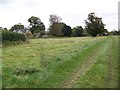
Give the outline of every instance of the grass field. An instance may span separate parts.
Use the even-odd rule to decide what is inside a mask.
[[[98,37],[94,38],[90,37],[83,37],[61,38],[51,39],[53,38],[43,39],[37,39],[29,40],[31,41],[26,44],[17,46],[14,46],[3,48],[2,53],[3,56],[2,65],[3,74],[2,83],[3,88],[56,88],[110,88],[117,88],[118,86],[118,40],[117,36],[115,37],[109,36],[111,37]]]

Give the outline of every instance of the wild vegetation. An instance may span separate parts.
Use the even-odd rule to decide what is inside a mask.
[[[62,88],[66,87],[81,88],[106,88],[110,87],[113,88],[117,88],[118,86],[118,38],[113,36],[107,37],[98,37],[94,38],[90,37],[80,37],[62,38],[58,38],[38,39],[34,39],[30,40],[29,44],[26,44],[22,45],[3,48],[3,59],[2,63],[3,73],[3,88],[56,88]]]
[[[25,35],[13,32],[7,31],[2,31],[2,35],[1,33],[2,37],[2,42],[3,46],[12,45],[13,43],[13,45],[18,43],[26,41],[26,39]]]

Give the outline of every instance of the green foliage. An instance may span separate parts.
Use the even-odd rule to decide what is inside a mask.
[[[8,31],[8,29],[6,28],[2,29]]]
[[[29,18],[28,21],[29,23],[30,21],[30,26],[31,26],[30,30],[35,37],[35,34],[41,32],[39,31],[44,31],[45,30],[45,26],[43,22],[41,22],[41,20],[37,17],[33,16]]]
[[[22,34],[17,33],[8,31],[2,31],[2,41],[3,45],[12,44],[16,44],[13,42],[17,42],[20,41],[18,42],[25,41],[26,41],[26,37]]]
[[[12,46],[21,45],[25,44],[27,42],[21,41],[6,41],[2,42],[2,47]]]
[[[63,36],[71,36],[72,32],[72,30],[70,26],[68,26],[65,24],[63,28],[62,27]]]
[[[109,33],[107,29],[103,29],[99,35],[100,36],[106,36],[110,35],[110,31]]]
[[[113,30],[109,33],[112,35],[120,35],[120,30],[116,31],[118,30]]]
[[[63,28],[65,24],[63,23],[54,23],[50,26],[50,30],[49,28],[50,32],[50,34],[54,36],[63,36],[64,35],[62,31],[62,27]]]
[[[62,31],[62,27],[63,28],[65,24],[60,22],[62,19],[58,16],[54,14],[52,15],[50,15],[49,22],[50,20],[50,25],[49,30],[51,35],[56,36],[62,36],[63,35]]]
[[[97,35],[102,33],[102,31],[103,33],[105,29],[104,28],[105,25],[103,24],[102,20],[103,19],[98,17],[94,14],[96,13],[90,13],[88,16],[88,22],[86,19],[85,22],[86,26],[85,27],[88,33],[94,37],[97,36]]]
[[[78,26],[74,28],[73,27],[72,34],[74,36],[83,36],[83,30],[82,26]]]
[[[72,32],[72,31],[71,27],[66,25],[66,24],[62,22],[63,23],[54,23],[50,26],[49,31],[50,29],[50,34],[54,36],[71,36]]]
[[[23,30],[24,29],[24,25],[23,25],[20,23],[16,24],[15,25],[11,27],[10,31],[19,30]]]
[[[86,29],[83,29],[83,36],[89,36],[89,34]]]

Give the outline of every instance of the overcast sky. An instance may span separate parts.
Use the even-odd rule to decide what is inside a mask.
[[[103,23],[106,24],[106,27],[104,27],[110,31],[114,29],[118,29],[118,1],[120,0],[0,0],[0,26],[3,27],[7,27],[8,29],[12,26],[18,23],[21,23],[27,26],[29,25],[28,21],[27,21],[29,17],[34,16],[39,17],[44,24],[45,24],[46,28],[46,30],[49,26],[49,15],[54,14],[56,14],[62,18],[62,21],[68,25],[70,25],[72,28],[76,26],[83,26],[85,25],[84,20],[86,20],[89,13],[94,12],[98,17],[102,17]]]

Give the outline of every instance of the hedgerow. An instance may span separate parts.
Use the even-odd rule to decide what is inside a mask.
[[[13,45],[26,41],[26,38],[24,34],[20,34],[15,32],[7,31],[2,31],[2,44],[6,46],[9,45]]]

